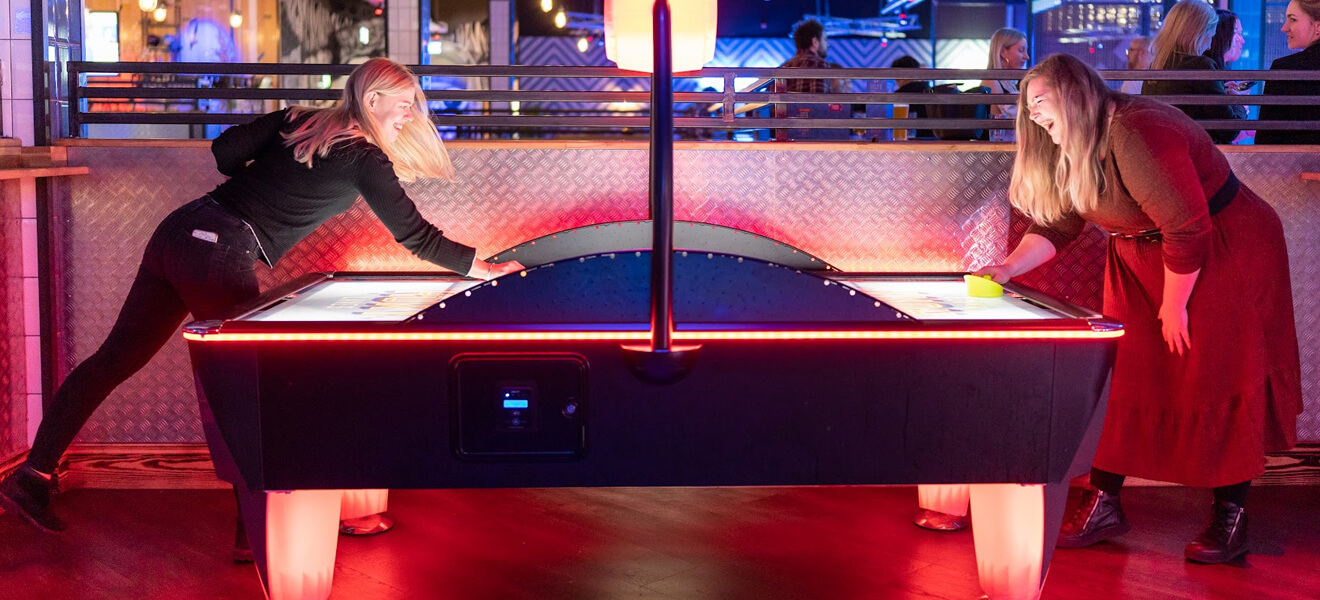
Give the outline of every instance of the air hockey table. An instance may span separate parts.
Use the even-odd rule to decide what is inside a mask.
[[[333,572],[340,489],[518,487],[973,484],[974,539],[982,588],[993,598],[1038,597],[1062,518],[1069,476],[1088,463],[1098,437],[1120,325],[1098,314],[1010,283],[1000,298],[968,297],[960,274],[844,274],[780,244],[756,257],[710,251],[674,252],[674,350],[684,352],[691,371],[677,383],[659,384],[635,377],[626,347],[649,340],[649,250],[620,251],[537,260],[526,244],[521,255],[534,267],[487,283],[443,274],[315,273],[270,291],[233,320],[195,322],[185,327],[216,471],[239,488],[243,513],[251,536],[259,574],[270,598],[326,597]],[[577,238],[563,232],[541,240],[542,249]]]

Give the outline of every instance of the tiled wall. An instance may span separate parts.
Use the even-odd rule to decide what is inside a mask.
[[[41,412],[41,385],[38,298],[35,183],[31,180],[6,179],[0,181],[0,462],[28,448]]]
[[[4,80],[0,88],[4,136],[20,138],[26,146],[33,144],[33,132],[32,47],[31,36],[32,24],[30,0],[0,0],[0,5],[4,10],[0,11],[0,77]]]
[[[387,7],[388,54],[391,59],[409,65],[418,64],[420,56],[419,20],[420,8],[418,0],[389,0]]]

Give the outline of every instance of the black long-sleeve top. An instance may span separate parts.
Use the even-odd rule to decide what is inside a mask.
[[[1270,70],[1320,70],[1320,42],[1316,42],[1299,52],[1276,59],[1270,66]],[[1259,120],[1320,120],[1320,103],[1307,106],[1261,106]],[[1261,131],[1256,134],[1256,144],[1320,144],[1320,131],[1314,130],[1287,131],[1281,130]],[[1267,81],[1264,92],[1268,95],[1320,95],[1320,81]]]
[[[1144,82],[1141,93],[1146,96],[1159,95],[1227,95],[1223,81],[1198,80],[1157,80]],[[1232,105],[1175,105],[1183,112],[1193,119],[1203,120],[1214,119],[1244,119],[1247,115],[1246,110],[1236,111]],[[1219,70],[1213,60],[1207,57],[1198,55],[1176,54],[1171,58],[1171,63],[1167,68],[1171,70]],[[1239,130],[1208,130],[1211,137],[1217,144],[1229,144],[1239,135]]]
[[[465,275],[475,259],[475,249],[445,238],[440,230],[423,218],[401,185],[389,158],[376,146],[360,138],[339,144],[325,157],[314,157],[312,168],[294,159],[292,147],[286,147],[281,132],[294,130],[287,109],[267,114],[248,124],[229,128],[213,141],[211,149],[220,173],[231,176],[208,195],[253,227],[267,263],[274,265],[291,247],[330,218],[348,210],[360,195],[398,242],[419,258]]]

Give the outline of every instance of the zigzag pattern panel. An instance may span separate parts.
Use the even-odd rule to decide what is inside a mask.
[[[830,41],[829,56],[831,61],[849,68],[870,68],[887,67],[900,56],[911,55],[923,64],[931,65],[930,41],[900,39],[884,41],[872,38],[842,38]],[[793,57],[795,50],[792,40],[787,38],[730,38],[717,40],[715,56],[708,66],[774,68]],[[577,66],[613,66],[605,56],[603,46],[591,46],[585,54],[577,49],[577,38],[563,37],[527,37],[519,39],[518,60],[523,65]],[[649,91],[649,81],[644,79],[524,78],[520,80],[520,89],[537,90],[600,91]],[[594,111],[611,109],[606,103],[524,102],[524,110],[563,111]],[[675,84],[676,91],[694,91],[705,84],[693,79],[676,79]],[[853,89],[858,91],[875,90],[865,80],[856,80]],[[717,90],[723,85],[713,81]]]
[[[838,40],[831,39],[828,46],[828,59],[846,68],[888,68],[894,60],[905,55],[910,55],[924,65],[931,66],[931,46],[929,40],[902,39],[884,40],[873,38],[847,38]]]
[[[985,69],[988,63],[989,49],[989,40],[975,39],[957,39],[955,40],[938,40],[936,47],[937,62],[936,67],[943,68]]]
[[[795,48],[791,38],[728,38],[717,40],[715,55],[709,66],[716,67],[741,67],[770,68],[777,67],[795,54]]]

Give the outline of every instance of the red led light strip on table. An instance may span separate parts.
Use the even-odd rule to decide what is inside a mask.
[[[592,340],[645,341],[650,339],[649,332],[596,332],[567,331],[563,332],[406,332],[354,333],[347,332],[289,333],[228,333],[200,334],[189,332],[183,334],[185,340],[207,342],[343,341],[577,341]],[[880,340],[942,339],[1098,339],[1122,337],[1124,331],[1069,331],[1049,330],[1027,331],[1001,330],[933,330],[929,331],[699,331],[675,332],[672,339],[679,341],[748,340],[838,340],[857,339]]]

